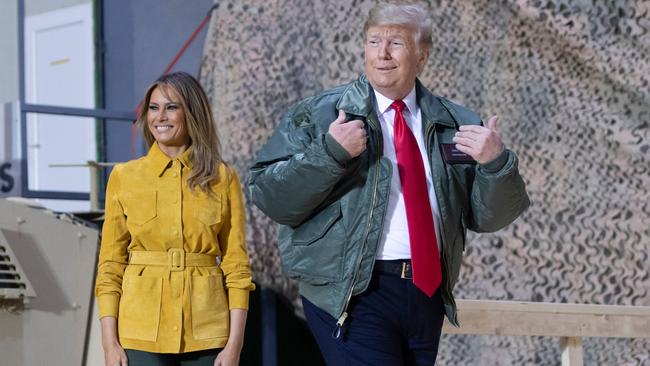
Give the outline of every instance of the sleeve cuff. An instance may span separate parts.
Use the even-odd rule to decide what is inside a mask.
[[[229,309],[248,309],[249,305],[249,289],[229,288],[228,293]]]
[[[343,166],[348,161],[352,158],[350,154],[336,141],[336,139],[327,132],[325,135],[325,142],[326,148],[330,154],[339,164]]]
[[[102,295],[97,298],[98,302],[98,306],[99,316],[100,319],[107,316],[118,317],[119,306],[120,296],[118,295],[113,295],[109,294],[107,295]]]
[[[500,155],[491,161],[487,163],[481,165],[481,169],[487,173],[495,173],[501,170],[506,164],[508,160],[508,156],[507,149],[504,148]]]

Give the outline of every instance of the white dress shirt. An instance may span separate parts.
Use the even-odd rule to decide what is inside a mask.
[[[392,174],[387,211],[384,221],[383,232],[381,237],[377,254],[377,259],[383,260],[404,259],[411,259],[411,253],[405,203],[400,180],[394,143],[394,124],[395,110],[390,107],[393,101],[374,90],[375,98],[375,111],[379,119],[383,138],[383,156],[390,160],[392,167]],[[424,165],[428,194],[435,225],[438,247],[439,251],[442,245],[440,231],[440,215],[433,185],[430,164],[424,140],[421,114],[421,110],[417,104],[415,88],[403,99],[406,106],[403,112],[404,119],[415,136],[422,158]]]

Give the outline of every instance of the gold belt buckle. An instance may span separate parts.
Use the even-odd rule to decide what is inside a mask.
[[[402,266],[401,273],[400,277],[403,279],[411,279],[411,277],[408,277],[408,276],[407,272],[409,267],[409,263],[405,262],[402,262]]]
[[[183,249],[173,248],[168,250],[168,264],[171,272],[182,271],[185,269],[185,252]]]

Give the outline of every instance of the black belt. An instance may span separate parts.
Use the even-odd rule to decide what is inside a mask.
[[[399,277],[403,279],[412,279],[412,268],[410,259],[405,259],[401,260],[379,260],[375,261],[374,271],[383,274],[389,275],[393,275]]]

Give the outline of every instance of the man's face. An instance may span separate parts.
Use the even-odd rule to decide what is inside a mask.
[[[372,26],[366,31],[365,52],[365,72],[372,87],[383,95],[393,100],[404,98],[414,87],[416,76],[426,64],[428,59],[428,52],[419,52],[415,39],[415,31],[409,27],[397,25],[388,25],[386,26]]]

